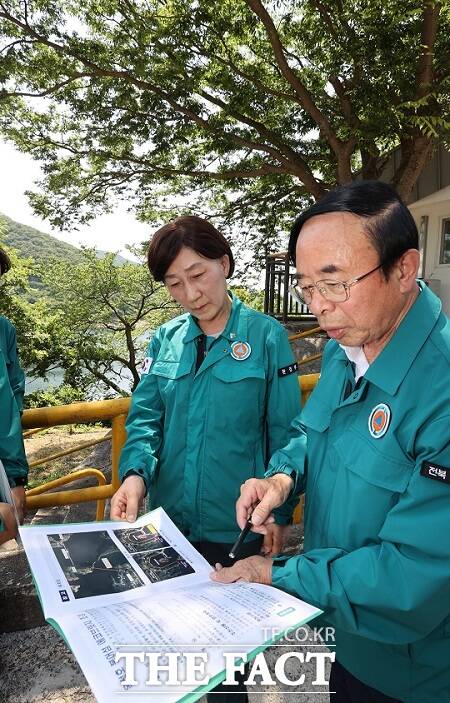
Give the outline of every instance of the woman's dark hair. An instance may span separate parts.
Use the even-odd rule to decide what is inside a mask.
[[[297,218],[291,230],[289,242],[289,255],[294,265],[296,246],[301,229],[307,220],[319,215],[336,212],[345,212],[353,214],[364,220],[363,227],[372,245],[378,253],[383,272],[386,278],[402,254],[409,249],[418,249],[418,230],[411,213],[393,188],[388,184],[377,181],[360,181],[340,186],[331,191]]]
[[[183,247],[187,247],[209,259],[218,259],[227,254],[229,261],[229,272],[227,277],[231,277],[234,271],[234,259],[229,244],[223,235],[216,230],[214,226],[207,221],[197,216],[180,216],[157,230],[149,244],[148,255],[148,265],[153,278],[157,281],[164,281],[165,274]]]
[[[6,273],[10,270],[11,266],[11,262],[9,257],[6,252],[2,249],[0,247],[0,276]]]

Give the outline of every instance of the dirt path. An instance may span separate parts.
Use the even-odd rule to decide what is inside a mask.
[[[72,432],[66,428],[52,428],[41,433],[36,434],[25,440],[25,446],[27,457],[30,463],[37,460],[75,447],[86,442],[106,437],[110,434],[110,428],[95,428],[81,432],[77,431]],[[92,451],[93,447],[88,447],[77,452],[30,469],[29,480],[29,486],[33,487],[45,481],[51,480],[69,473],[77,467]]]

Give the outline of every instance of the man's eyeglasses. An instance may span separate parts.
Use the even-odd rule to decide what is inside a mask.
[[[326,279],[320,280],[313,284],[305,286],[301,286],[298,284],[289,286],[289,292],[297,303],[310,305],[313,295],[313,290],[317,289],[323,298],[331,302],[343,302],[349,299],[350,295],[350,288],[382,267],[382,263],[375,268],[364,274],[346,282]]]

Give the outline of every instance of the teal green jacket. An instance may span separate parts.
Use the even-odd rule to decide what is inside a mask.
[[[0,456],[11,485],[15,485],[14,479],[20,477],[26,477],[28,473],[28,466],[25,454],[21,423],[21,414],[23,407],[23,401],[25,382],[25,377],[18,360],[15,328],[6,318],[0,316]]]
[[[145,370],[133,395],[127,426],[128,437],[120,458],[120,475],[123,479],[130,470],[139,471],[147,484],[152,508],[161,505],[191,541],[234,542],[239,532],[235,515],[235,504],[242,483],[250,477],[263,477],[270,455],[289,441],[291,421],[300,412],[300,393],[295,363],[285,330],[277,321],[251,309],[234,296],[226,330],[216,339],[208,338],[208,352],[196,375],[197,338],[203,333],[190,313],[182,315],[158,328],[148,348]],[[246,342],[252,352],[243,361],[232,357],[233,343]],[[278,512],[277,519],[280,523],[289,522],[295,502]]]
[[[358,679],[389,696],[410,703],[443,703],[450,700],[450,321],[442,314],[440,301],[426,286],[394,335],[355,387],[351,364],[338,344],[332,340],[326,346],[321,377],[297,424],[297,437],[271,460],[269,472],[296,470],[298,491],[306,490],[305,541],[304,554],[273,567],[273,584],[323,609],[328,623],[336,628],[336,659]],[[380,403],[388,406],[391,418],[377,437],[372,412]],[[388,411],[381,410],[382,421],[387,419]]]

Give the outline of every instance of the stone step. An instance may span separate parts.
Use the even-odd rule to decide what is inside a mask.
[[[68,514],[70,506],[53,506],[55,507],[41,508],[39,509],[32,518],[29,524],[35,526],[53,524],[61,524],[65,522]]]

